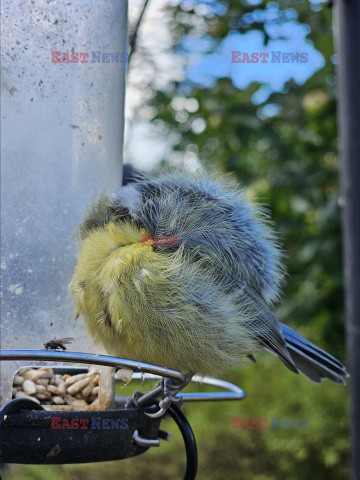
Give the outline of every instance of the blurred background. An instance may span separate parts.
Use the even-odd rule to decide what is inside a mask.
[[[147,170],[167,164],[175,165],[184,164],[190,169],[207,167],[233,173],[242,185],[247,186],[257,199],[268,206],[285,251],[288,276],[282,299],[277,308],[277,317],[344,362],[345,356],[340,217],[341,199],[339,195],[335,65],[338,61],[333,45],[332,10],[325,2],[302,0],[271,2],[256,0],[199,1],[191,0],[129,0],[129,36],[133,49],[129,63],[126,99],[125,161],[137,168]],[[243,480],[343,479],[349,476],[349,444],[348,389],[326,381],[317,387],[304,377],[292,374],[276,359],[266,354],[254,364],[228,373],[224,378],[239,385],[247,394],[245,401],[233,403],[187,404],[184,410],[194,430],[199,449],[199,480]],[[3,478],[20,480],[171,479],[182,478],[185,464],[182,440],[170,420],[165,420],[161,426],[174,434],[173,440],[132,459],[99,464],[52,466],[12,466]],[[267,64],[231,63],[231,51],[249,52],[305,52],[308,62]],[[234,430],[231,417],[307,419],[307,429]]]

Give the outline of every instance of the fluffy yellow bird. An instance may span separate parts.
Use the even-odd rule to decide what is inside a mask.
[[[173,173],[138,175],[113,195],[101,198],[91,209],[81,226],[81,246],[72,282],[72,287],[77,313],[82,316],[95,340],[101,342],[110,354],[160,365],[193,374],[216,375],[242,362],[264,348],[275,354],[291,370],[296,373],[300,371],[317,384],[324,378],[343,384],[347,373],[343,365],[335,358],[304,339],[288,327],[277,322],[271,311],[274,302],[278,297],[283,277],[283,269],[281,255],[275,235],[264,212],[248,200],[244,191],[228,176],[196,174],[177,171]]]

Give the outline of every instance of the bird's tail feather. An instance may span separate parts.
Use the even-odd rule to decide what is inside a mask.
[[[336,383],[345,384],[344,377],[348,377],[349,375],[341,362],[326,352],[315,345],[307,341],[286,325],[281,324],[281,332],[286,342],[286,346],[294,363],[299,370],[311,380],[316,383],[320,383],[323,378],[328,378]]]

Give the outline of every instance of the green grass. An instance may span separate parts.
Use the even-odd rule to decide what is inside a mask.
[[[265,357],[255,365],[233,371],[224,378],[237,384],[247,392],[247,399],[237,402],[218,402],[185,404],[184,411],[192,426],[197,440],[199,456],[199,467],[198,480],[299,480],[313,478],[320,480],[343,480],[349,476],[349,452],[348,389],[325,380],[321,385],[313,384],[303,376],[297,376],[290,372],[275,359]],[[160,448],[152,448],[143,455],[122,461],[75,465],[43,466],[13,465],[4,476],[4,480],[131,480],[139,479],[148,480],[182,479],[185,468],[184,449],[178,429],[169,418],[162,421],[162,428],[173,433],[171,442],[162,442]],[[232,417],[253,418],[268,418],[275,417],[308,419],[308,429],[280,430],[275,429],[259,430],[231,429]]]

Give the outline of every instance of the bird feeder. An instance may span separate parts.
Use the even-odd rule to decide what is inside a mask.
[[[73,237],[88,205],[101,193],[117,190],[121,184],[127,37],[127,1],[94,2],[76,1],[68,3],[40,1],[34,2],[14,2],[2,1],[3,30],[2,35],[2,98],[1,245],[2,292],[1,301],[1,349],[41,349],[45,343],[54,338],[73,337],[72,351],[100,353],[81,323],[74,325],[72,304],[68,289],[76,259],[76,243]],[[1,406],[12,399],[11,388],[14,375],[23,365],[31,366],[28,361],[4,362],[1,367]],[[113,395],[113,371],[108,367],[101,367],[101,403],[105,409]]]
[[[132,368],[139,376],[142,372],[182,380],[182,373],[151,365],[107,356],[93,342],[81,320],[74,324],[73,307],[68,288],[76,262],[76,231],[89,204],[101,194],[118,190],[121,185],[127,38],[127,0],[110,0],[106,2],[76,0],[66,3],[41,0],[34,2],[14,2],[7,0],[2,2],[2,74],[1,97],[2,128],[1,197],[1,283],[0,376],[0,463],[70,463],[120,459],[141,453],[167,436],[159,430],[160,419],[148,418],[142,409],[125,409],[126,399],[114,396],[114,373],[117,368]],[[183,401],[240,399],[244,397],[242,390],[230,384],[212,379],[204,379],[209,383],[225,388],[228,392],[209,394],[183,394]],[[196,449],[190,428],[180,410],[174,407],[170,412],[187,440],[187,451],[193,467],[186,478],[194,478],[196,467]],[[43,344],[65,336],[75,339],[67,351],[46,351]],[[105,428],[86,428],[90,421]],[[120,428],[107,429],[108,422]],[[143,407],[152,408],[150,399]]]

